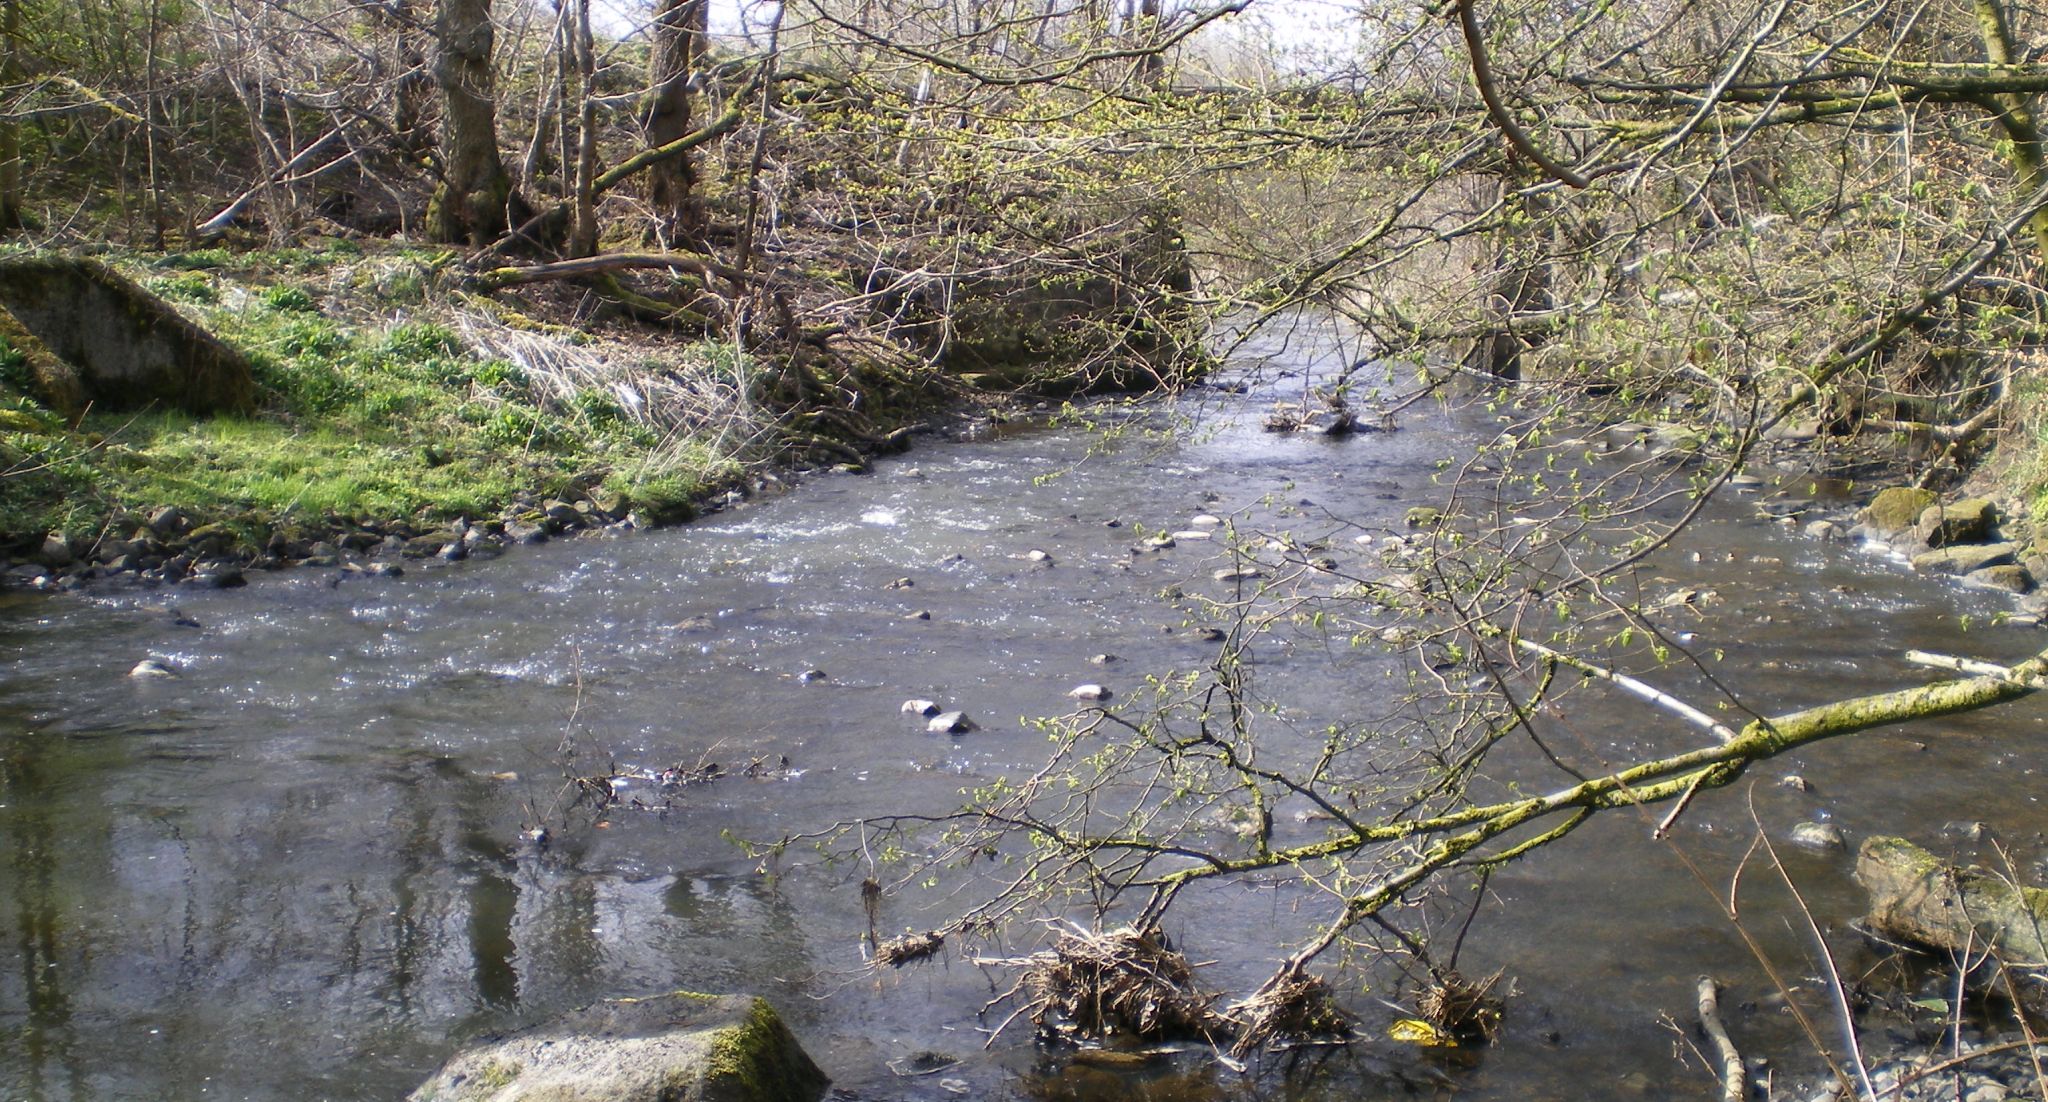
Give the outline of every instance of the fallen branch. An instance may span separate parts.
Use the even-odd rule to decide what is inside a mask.
[[[1698,998],[1697,1007],[1702,1027],[1713,1047],[1720,1066],[1723,1102],[1743,1102],[1746,1096],[1746,1077],[1743,1059],[1731,1039],[1718,1012],[1718,984],[1709,976],[1700,976],[1698,983]]]
[[[478,273],[473,280],[482,288],[488,290],[509,286],[603,274],[629,269],[663,269],[688,272],[702,276],[713,276],[739,283],[764,284],[768,281],[765,275],[732,267],[706,256],[686,253],[621,253],[521,266],[506,266]]]

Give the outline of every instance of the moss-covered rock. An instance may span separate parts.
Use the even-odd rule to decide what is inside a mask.
[[[2048,890],[2017,885],[2005,876],[1974,867],[1947,866],[1927,850],[1898,837],[1871,837],[1860,846],[1854,876],[1870,895],[1869,925],[1881,934],[1960,953],[1979,954],[1989,950],[2014,965],[2037,965],[2048,960]]]
[[[157,405],[202,415],[224,412],[245,412],[253,406],[255,390],[251,365],[238,351],[183,317],[170,305],[107,267],[90,261],[62,257],[34,256],[0,260],[0,338],[26,359],[37,397],[66,415],[76,414],[89,403],[99,409],[139,409]]]
[[[1915,533],[1919,542],[1930,548],[1942,548],[1960,544],[1978,543],[1990,538],[1999,520],[1995,506],[1988,499],[1970,498],[1950,503],[1929,505],[1920,515],[1915,526]]]
[[[412,1102],[815,1102],[829,1082],[767,1002],[758,998],[677,993],[647,998],[609,1000],[578,1010],[553,1023],[488,1040],[455,1056],[408,1098]]]
[[[1880,533],[1887,536],[1912,528],[1926,509],[1936,503],[1938,495],[1930,490],[1914,487],[1897,486],[1881,490],[1858,515],[1859,522]]]

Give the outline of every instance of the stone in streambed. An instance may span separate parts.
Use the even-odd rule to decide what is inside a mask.
[[[952,711],[939,714],[930,719],[927,725],[927,730],[932,733],[955,734],[963,734],[972,732],[978,729],[976,724],[962,711]]]
[[[1971,572],[1964,577],[1964,584],[1974,587],[1992,589],[2015,593],[2025,593],[2034,589],[2035,579],[2025,566],[2006,564],[1991,566]]]
[[[1106,701],[1112,697],[1113,692],[1102,684],[1088,683],[1073,688],[1065,695],[1078,701],[1091,702]]]
[[[933,701],[921,699],[912,699],[904,702],[900,707],[900,711],[905,714],[912,714],[923,717],[931,717],[937,715],[940,711],[939,706]]]
[[[1914,527],[1915,539],[1928,548],[1940,548],[1983,541],[1989,538],[1999,519],[1994,505],[1986,499],[1970,498],[1950,503],[1930,505],[1920,515]]]
[[[2013,563],[2020,546],[2013,542],[1970,544],[1947,546],[1917,554],[1911,560],[1914,570],[1924,573],[1951,575],[1966,575],[1989,567]]]
[[[1810,849],[1826,851],[1846,849],[1846,843],[1841,831],[1831,824],[1816,822],[1803,822],[1794,827],[1789,835],[1791,842]]]
[[[1881,538],[1886,538],[1914,527],[1923,512],[1938,501],[1938,496],[1933,491],[1914,487],[1897,486],[1882,490],[1857,515],[1857,520]]]
[[[558,1020],[480,1044],[456,1055],[408,1097],[409,1102],[784,1102],[816,1102],[829,1082],[770,1005],[758,998],[677,993],[646,998],[608,1000],[577,1010]]]
[[[166,659],[151,657],[138,662],[127,674],[131,679],[144,680],[166,679],[176,677],[177,673],[175,666]]]

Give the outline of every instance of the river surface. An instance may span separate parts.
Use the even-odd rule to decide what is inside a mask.
[[[896,1079],[885,1062],[927,1049],[965,1057],[948,1075],[982,1098],[1714,1098],[1712,1078],[1677,1058],[1699,973],[1724,980],[1737,1041],[1796,1075],[1816,1060],[1717,901],[1753,836],[1821,816],[1856,840],[1878,831],[1969,854],[1956,824],[1983,822],[2026,870],[2042,853],[2043,709],[2036,704],[1834,741],[1698,801],[1666,844],[1649,841],[1654,815],[1618,812],[1497,875],[1461,962],[1467,974],[1506,968],[1516,987],[1499,1047],[1437,1056],[1379,1041],[1243,1078],[1195,1054],[1144,1075],[1061,1067],[1017,1028],[988,1047],[977,1012],[1004,980],[951,957],[877,977],[864,968],[859,874],[801,865],[769,877],[723,836],[770,838],[868,815],[951,810],[962,788],[1030,772],[1048,744],[1022,720],[1068,712],[1067,690],[1087,681],[1129,691],[1149,672],[1199,668],[1214,654],[1162,589],[1208,589],[1227,556],[1218,542],[1134,555],[1135,530],[1183,529],[1198,512],[1329,537],[1336,556],[1351,533],[1400,533],[1406,508],[1435,498],[1437,466],[1495,431],[1485,411],[1414,406],[1397,432],[1339,440],[1262,434],[1256,414],[1338,355],[1298,332],[1249,393],[1193,406],[1194,424],[1102,440],[1056,427],[923,447],[864,476],[827,476],[681,529],[560,541],[483,563],[409,567],[401,579],[287,570],[232,591],[126,591],[0,600],[0,1100],[399,1098],[464,1040],[605,997],[685,989],[761,993],[777,1003],[838,1085],[871,1099],[950,1098],[939,1078]],[[2036,632],[1991,624],[2001,600],[1915,577],[1884,557],[1788,535],[1733,503],[1643,569],[1662,584],[1713,591],[1689,629],[1709,669],[1754,709],[1784,708],[1925,680],[1900,657],[1911,646],[2009,660],[2040,645]],[[1252,885],[1204,894],[1169,927],[1217,989],[1256,982],[1303,921],[1300,896]],[[1300,731],[1385,703],[1375,658],[1301,632],[1260,644],[1257,676]],[[735,774],[681,789],[666,812],[614,809],[601,828],[560,810],[564,732],[583,766],[651,769],[716,762]],[[1662,714],[1584,695],[1560,729],[1569,753],[1588,763],[1692,746],[1703,736]],[[1827,1014],[1813,939],[1770,874],[1752,867],[1740,897],[1748,931],[1803,1002]],[[1860,908],[1845,856],[1780,847],[1808,905],[1852,979],[1874,960],[1846,926]],[[882,903],[884,933],[936,923],[952,899],[909,890]],[[898,712],[906,697],[966,708],[982,730],[949,738]],[[150,654],[176,663],[176,679],[131,680],[127,670]],[[1391,1012],[1354,988],[1346,998],[1377,1029]],[[558,823],[545,850],[520,841],[539,817]]]

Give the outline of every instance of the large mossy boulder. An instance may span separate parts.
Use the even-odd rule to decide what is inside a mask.
[[[26,359],[29,379],[39,399],[68,417],[89,405],[101,409],[175,408],[199,415],[246,411],[254,405],[255,387],[250,363],[238,351],[183,317],[167,303],[103,265],[87,260],[57,257],[23,257],[0,260],[0,338]]]
[[[1859,514],[1858,520],[1869,528],[1887,537],[1913,528],[1923,512],[1938,501],[1938,495],[1932,491],[1915,487],[1897,486],[1881,490]]]
[[[606,1000],[546,1024],[482,1042],[456,1055],[409,1097],[409,1102],[816,1102],[829,1082],[772,1008],[759,998],[678,993],[651,997]]]

